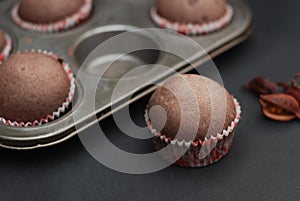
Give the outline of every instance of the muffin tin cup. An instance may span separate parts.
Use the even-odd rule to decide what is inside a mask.
[[[76,42],[73,53],[74,55],[74,59],[79,63],[83,63],[88,56],[90,52],[97,48],[98,44],[106,45],[105,46],[104,50],[89,61],[87,65],[81,66],[81,69],[86,73],[97,78],[102,73],[102,80],[117,82],[121,79],[137,79],[140,75],[151,71],[150,67],[145,70],[139,71],[134,75],[124,77],[124,75],[140,66],[156,64],[160,57],[160,51],[154,51],[159,49],[159,45],[151,35],[141,31],[132,31],[138,29],[135,27],[122,25],[110,25],[112,26],[101,27],[90,30],[80,37]],[[112,37],[119,42],[109,42],[105,43],[105,41],[110,40]],[[127,34],[125,32],[131,32],[131,35]],[[138,51],[131,52],[131,50],[138,50]],[[139,50],[143,46],[144,50]],[[124,38],[118,36],[122,35],[123,34]],[[122,43],[122,45],[118,46],[117,45]]]
[[[180,154],[181,158],[177,160],[174,164],[180,166],[189,168],[198,167],[204,167],[212,164],[218,161],[224,157],[228,153],[231,148],[234,136],[235,130],[240,120],[241,108],[239,102],[234,98],[233,98],[236,108],[236,117],[227,130],[223,130],[223,132],[209,138],[205,138],[204,140],[192,141],[187,142],[183,140],[183,141],[176,140],[166,136],[156,130],[152,125],[149,119],[147,109],[145,114],[145,118],[149,129],[154,136],[153,141],[155,150],[161,150],[170,144],[170,149],[160,157],[168,161],[170,161]]]
[[[66,99],[64,103],[54,112],[41,119],[37,120],[33,122],[19,122],[8,120],[3,117],[0,117],[0,122],[5,125],[7,125],[13,127],[33,127],[42,125],[50,122],[61,117],[71,106],[75,91],[75,79],[74,77],[71,69],[67,63],[63,62],[61,58],[51,52],[44,51],[40,50],[31,50],[32,52],[36,52],[44,54],[52,57],[60,62],[62,62],[62,66],[68,77],[70,82],[70,87],[67,98]]]
[[[221,29],[228,25],[231,21],[234,15],[234,13],[233,9],[230,5],[226,5],[226,14],[218,20],[217,20],[207,23],[200,24],[188,23],[173,22],[159,15],[156,8],[152,8],[150,14],[153,21],[160,27],[175,31],[182,34],[189,35],[204,35]]]
[[[12,40],[8,34],[6,33],[4,33],[6,44],[6,45],[0,54],[0,64],[8,58],[12,50]]]
[[[93,1],[91,0],[85,0],[84,3],[79,10],[75,13],[69,16],[68,16],[64,19],[57,21],[58,22],[46,23],[38,24],[25,21],[19,16],[19,9],[20,3],[15,4],[11,12],[11,16],[14,22],[22,28],[33,31],[48,33],[58,32],[62,31],[67,30],[78,25],[84,21],[90,16],[92,9],[93,5]]]

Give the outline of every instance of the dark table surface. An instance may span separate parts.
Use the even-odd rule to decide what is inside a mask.
[[[300,1],[289,0],[283,1],[259,0],[247,0],[254,14],[255,29],[251,38],[237,47],[218,57],[214,60],[220,71],[226,86],[240,101],[243,107],[243,117],[237,131],[233,147],[229,155],[219,162],[207,168],[195,169],[186,169],[173,166],[158,172],[146,175],[129,175],[116,172],[105,167],[92,158],[82,145],[78,137],[56,146],[38,150],[20,152],[0,149],[0,176],[0,201],[34,200],[53,201],[68,200],[72,201],[119,200],[228,200],[260,200],[285,201],[300,200],[300,125],[299,121],[280,123],[265,119],[261,114],[259,105],[256,97],[240,88],[244,82],[257,75],[264,75],[279,81],[288,81],[296,72],[300,72],[300,56],[299,52],[300,42],[300,28],[298,21],[300,14]],[[124,136],[113,123],[110,117],[101,124],[109,137],[116,144],[124,149],[137,150],[144,146],[150,146]],[[132,118],[138,125],[143,125],[143,110],[149,97],[147,97],[132,106]],[[92,128],[85,132],[94,132]]]

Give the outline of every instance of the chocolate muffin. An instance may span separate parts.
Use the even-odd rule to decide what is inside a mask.
[[[19,53],[12,56],[0,67],[0,117],[4,118],[7,120],[18,122],[31,122],[38,121],[57,111],[67,99],[70,88],[70,81],[67,74],[64,70],[62,63],[58,60],[51,56],[46,54],[35,52],[27,52],[23,53]]]
[[[186,23],[200,24],[214,21],[219,19],[226,14],[226,0],[157,0],[156,6],[158,14],[163,17],[173,22]]]
[[[201,167],[210,165],[218,161],[228,153],[232,145],[235,130],[240,118],[240,107],[236,99],[233,98],[226,89],[216,82],[203,76],[187,75],[175,76],[171,78],[156,90],[150,99],[147,107],[145,116],[148,128],[154,136],[153,138],[154,148],[163,159],[173,164],[185,167]]]
[[[22,19],[29,22],[34,23],[49,23],[58,21],[63,19],[77,12],[84,3],[84,0],[62,0],[64,1],[58,0],[21,0],[19,10],[19,14]]]
[[[0,31],[0,53],[3,51],[6,45],[6,41],[4,32],[1,30]]]
[[[179,100],[183,100],[185,105],[193,105],[194,98],[184,98],[192,91],[195,98],[196,98],[200,116],[200,120],[195,141],[214,135],[221,132],[220,128],[226,130],[236,116],[236,111],[232,96],[228,92],[227,90],[216,82],[208,78],[198,75],[186,74],[188,75],[177,76],[173,77],[156,90],[149,101],[148,110],[157,105],[163,108],[167,115],[167,120],[164,127],[161,131],[161,133],[173,139],[176,138],[180,125],[182,116]],[[185,138],[190,139],[188,135],[196,135],[193,130],[195,122],[193,122],[193,117],[195,109],[192,109],[189,115],[184,117],[192,119],[184,126]],[[159,112],[149,112],[149,118],[154,128],[161,128],[162,119],[163,115]],[[222,117],[222,111],[226,112],[226,118]],[[190,92],[187,90],[187,86],[190,86]],[[213,106],[215,115],[212,112]],[[226,105],[226,110],[222,107]],[[221,122],[222,127],[218,126]],[[181,138],[177,140],[186,140]]]

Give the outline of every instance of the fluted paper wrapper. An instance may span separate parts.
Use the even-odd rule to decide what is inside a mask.
[[[33,31],[40,32],[49,33],[58,32],[62,31],[67,30],[80,24],[84,21],[90,16],[92,9],[93,5],[93,1],[91,0],[85,0],[84,3],[79,10],[75,13],[65,18],[56,22],[47,23],[39,24],[26,21],[23,20],[19,15],[19,9],[20,3],[17,3],[13,8],[11,14],[11,16],[14,22],[22,28]]]
[[[12,50],[12,41],[10,37],[7,33],[4,33],[4,37],[5,37],[6,44],[4,48],[0,53],[0,64],[7,59],[8,59],[9,56]]]
[[[206,137],[204,140],[199,140],[195,142],[191,141],[187,142],[169,138],[156,130],[152,125],[148,116],[147,109],[145,115],[147,125],[151,132],[154,136],[153,141],[155,150],[161,150],[170,144],[170,149],[161,156],[164,160],[171,161],[175,157],[179,155],[182,157],[174,163],[176,165],[190,168],[197,167],[202,167],[210,165],[218,161],[222,158],[228,153],[232,146],[235,130],[239,122],[241,113],[241,108],[239,103],[234,97],[234,101],[236,108],[236,116],[233,122],[229,125],[227,130],[223,130],[223,132],[209,138]]]
[[[159,15],[156,8],[152,8],[150,14],[152,19],[156,24],[162,28],[163,28],[175,31],[182,34],[189,35],[204,35],[221,29],[228,25],[231,21],[234,15],[234,13],[233,9],[230,5],[226,5],[226,14],[218,20],[213,21],[208,23],[197,24],[193,23],[182,23],[169,21],[169,20]]]

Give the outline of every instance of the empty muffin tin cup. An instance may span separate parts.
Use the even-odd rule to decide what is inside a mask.
[[[122,25],[110,25],[112,26],[101,27],[91,30],[80,37],[75,45],[74,52],[75,61],[81,66],[89,54],[96,48],[98,49],[97,55],[93,57],[90,61],[83,66],[81,68],[88,73],[97,77],[101,75],[103,79],[118,80],[121,78],[132,78],[145,73],[145,68],[141,69],[137,68],[138,67],[156,63],[159,60],[160,54],[159,48],[154,39],[147,35],[139,32],[131,31],[137,29],[134,27]],[[125,75],[133,69],[136,69],[129,75]],[[130,34],[121,34],[131,30]],[[100,44],[104,46],[101,48],[97,48]],[[147,67],[147,71],[151,69],[151,67]],[[140,47],[150,47],[146,49]]]

